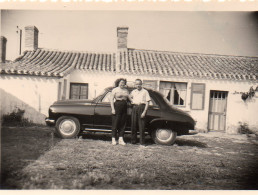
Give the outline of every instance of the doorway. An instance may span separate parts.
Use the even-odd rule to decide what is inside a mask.
[[[208,130],[211,131],[225,131],[226,125],[226,116],[227,100],[228,92],[224,91],[215,91],[211,90],[210,93],[209,109],[208,124]]]

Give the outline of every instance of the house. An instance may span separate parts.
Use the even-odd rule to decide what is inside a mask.
[[[26,117],[35,122],[44,123],[44,118],[48,111],[48,107],[56,100],[65,99],[91,99],[95,97],[106,87],[113,85],[116,78],[124,77],[129,81],[133,81],[137,78],[141,78],[145,86],[160,91],[171,104],[187,112],[197,121],[196,128],[203,131],[222,131],[228,133],[236,133],[240,125],[246,123],[250,128],[258,129],[257,111],[258,107],[257,93],[258,85],[258,57],[233,56],[175,52],[133,49],[127,47],[128,27],[117,27],[117,53],[107,53],[49,50],[38,47],[38,29],[34,26],[27,26],[25,30],[25,41],[26,51],[13,62],[5,63],[5,56],[6,38],[1,37],[1,46],[0,85],[2,92],[2,114],[10,112],[18,106],[26,110]]]

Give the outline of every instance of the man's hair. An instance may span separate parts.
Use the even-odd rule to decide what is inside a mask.
[[[142,82],[140,83],[142,84],[143,83],[141,79],[136,79],[135,82],[138,81]]]
[[[115,87],[118,87],[120,82],[120,81],[124,81],[126,86],[127,82],[128,81],[124,78],[119,78],[117,79],[116,79],[115,83]]]

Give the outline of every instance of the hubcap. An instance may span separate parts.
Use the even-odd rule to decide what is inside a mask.
[[[76,129],[76,125],[74,121],[72,120],[66,119],[62,121],[59,126],[60,132],[65,135],[69,135],[73,134]]]
[[[168,129],[158,129],[156,132],[156,137],[161,141],[167,141],[171,139],[173,135],[172,131]]]

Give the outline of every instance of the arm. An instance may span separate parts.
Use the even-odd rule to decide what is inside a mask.
[[[110,97],[111,98],[110,102],[111,106],[111,113],[114,114],[115,114],[114,103],[114,97],[115,93],[114,95],[113,90]]]
[[[132,103],[133,101],[133,94],[132,96],[133,92],[133,90],[128,96],[129,101]]]
[[[146,115],[148,109],[149,103],[150,100],[151,102],[151,99],[149,95],[148,91],[146,91],[145,96],[145,102],[146,102],[144,110],[142,114],[141,113],[141,118],[144,118]]]
[[[145,107],[143,113],[141,114],[141,118],[144,118],[146,115],[147,109],[148,111],[149,101],[147,101],[145,105]]]
[[[131,94],[130,95],[129,93],[128,98],[131,103],[133,100],[133,98]]]

